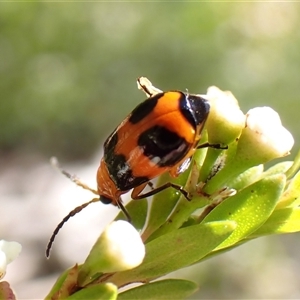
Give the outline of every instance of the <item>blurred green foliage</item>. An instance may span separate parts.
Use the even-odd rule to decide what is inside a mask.
[[[238,99],[244,112],[255,106],[271,106],[280,113],[283,123],[293,134],[296,140],[300,141],[300,130],[298,124],[300,86],[299,82],[300,56],[299,45],[300,8],[299,3],[258,3],[126,2],[71,3],[21,2],[0,4],[0,89],[1,93],[0,108],[0,150],[3,155],[11,151],[29,151],[47,156],[56,155],[65,160],[83,159],[94,153],[108,135],[117,125],[145,96],[137,90],[135,81],[138,76],[146,76],[159,88],[164,90],[175,89],[188,90],[195,93],[205,93],[208,86],[216,85],[225,90],[231,90]],[[295,149],[300,148],[297,142]]]

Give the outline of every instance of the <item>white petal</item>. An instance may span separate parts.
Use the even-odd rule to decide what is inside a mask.
[[[22,248],[21,244],[18,243],[13,241],[12,242],[4,241],[6,240],[1,240],[0,243],[0,250],[5,253],[7,261],[7,265],[8,264],[18,257],[18,256],[20,253]]]

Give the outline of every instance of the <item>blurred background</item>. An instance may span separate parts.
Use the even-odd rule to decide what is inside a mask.
[[[232,90],[244,112],[256,106],[270,106],[279,112],[283,123],[292,133],[296,142],[291,155],[292,160],[299,148],[300,134],[299,122],[300,68],[300,3],[213,3],[171,2],[54,3],[0,3],[0,239],[15,240],[24,246],[19,258],[9,266],[6,280],[10,282],[20,299],[37,299],[46,296],[61,271],[77,262],[82,262],[102,228],[117,214],[117,208],[96,203],[68,222],[56,240],[50,261],[45,259],[44,252],[48,240],[54,228],[67,213],[76,206],[91,199],[92,195],[75,186],[50,166],[49,158],[56,155],[64,167],[94,187],[96,171],[102,154],[102,145],[108,135],[145,96],[136,88],[136,77],[146,76],[161,90],[178,89],[203,94],[209,86],[215,85],[224,90]],[[189,278],[200,284],[200,291],[192,298],[299,298],[300,265],[299,234],[269,237],[248,243],[230,252],[183,271],[173,276]]]

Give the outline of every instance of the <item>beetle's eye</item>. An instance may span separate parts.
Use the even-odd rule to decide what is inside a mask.
[[[103,195],[100,195],[100,201],[104,204],[111,204],[113,202],[112,199],[107,197]]]

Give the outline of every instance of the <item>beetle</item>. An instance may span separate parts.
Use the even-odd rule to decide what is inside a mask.
[[[209,102],[201,96],[179,91],[172,91],[162,92],[154,87],[142,77],[138,79],[139,87],[147,94],[148,98],[137,106],[116,128],[104,142],[104,153],[97,172],[97,191],[90,188],[64,170],[60,169],[62,173],[71,179],[78,185],[93,192],[97,197],[73,210],[58,224],[49,241],[45,255],[49,257],[51,247],[55,237],[66,221],[91,203],[99,201],[105,204],[111,204],[119,207],[130,222],[130,216],[122,202],[121,196],[132,190],[131,198],[136,200],[151,196],[167,188],[173,188],[177,190],[190,200],[190,196],[182,186],[169,182],[153,189],[151,180],[168,171],[172,177],[176,177],[187,168],[191,159],[197,148],[216,145],[205,144],[198,146],[202,131],[209,114],[210,108]],[[152,191],[143,193],[144,188],[148,185],[152,186]]]

